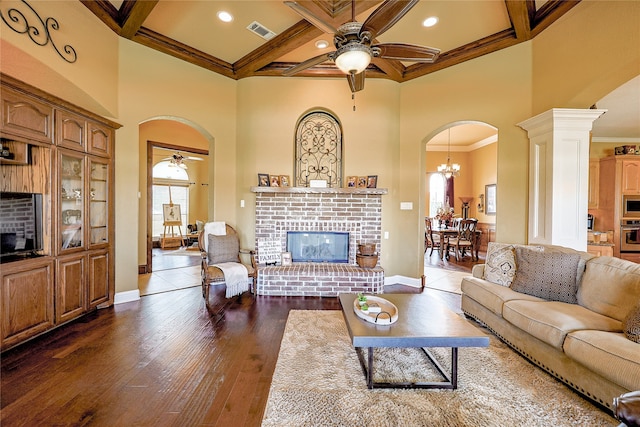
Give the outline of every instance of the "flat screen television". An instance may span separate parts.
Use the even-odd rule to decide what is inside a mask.
[[[301,231],[287,231],[287,251],[291,253],[293,262],[316,262],[349,263],[349,232],[323,232]]]
[[[41,254],[43,250],[43,238],[42,234],[43,218],[42,194],[36,193],[4,192],[0,192],[0,262],[7,262]]]

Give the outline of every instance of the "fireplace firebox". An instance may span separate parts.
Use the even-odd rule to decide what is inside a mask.
[[[349,263],[349,232],[329,232],[307,231],[287,231],[287,251],[291,253],[293,262],[310,262],[333,263]]]

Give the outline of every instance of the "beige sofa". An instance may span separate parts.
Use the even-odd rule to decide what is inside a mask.
[[[555,246],[527,246],[496,244],[488,248],[486,263],[474,266],[472,275],[462,279],[462,308],[465,313],[485,325],[504,341],[528,359],[584,395],[611,409],[613,398],[627,392],[640,389],[640,344],[629,339],[623,331],[623,321],[640,301],[640,265],[614,257],[594,257],[588,253]],[[527,293],[520,291],[524,281],[536,282],[538,276],[553,277],[574,268],[575,294],[575,302],[554,301],[535,295],[536,291]],[[566,264],[539,265],[538,273],[534,274],[524,260],[534,252],[543,252],[544,258],[533,258],[544,264],[559,258],[571,259],[572,267],[568,268]],[[522,263],[517,259],[522,254]]]

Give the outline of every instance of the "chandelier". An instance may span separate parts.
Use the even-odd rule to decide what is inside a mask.
[[[448,142],[447,161],[448,162],[444,163],[437,167],[438,172],[444,175],[447,179],[453,176],[458,176],[460,169],[460,165],[456,163],[451,164],[450,159],[450,146],[451,138],[450,134],[451,128],[448,128]]]

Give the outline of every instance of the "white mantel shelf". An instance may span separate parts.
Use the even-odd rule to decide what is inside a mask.
[[[329,194],[353,194],[376,195],[381,195],[388,194],[388,190],[385,188],[354,188],[350,187],[342,188],[307,187],[278,187],[256,186],[251,188],[251,192],[256,193],[269,193],[314,194],[320,194],[324,193]]]

